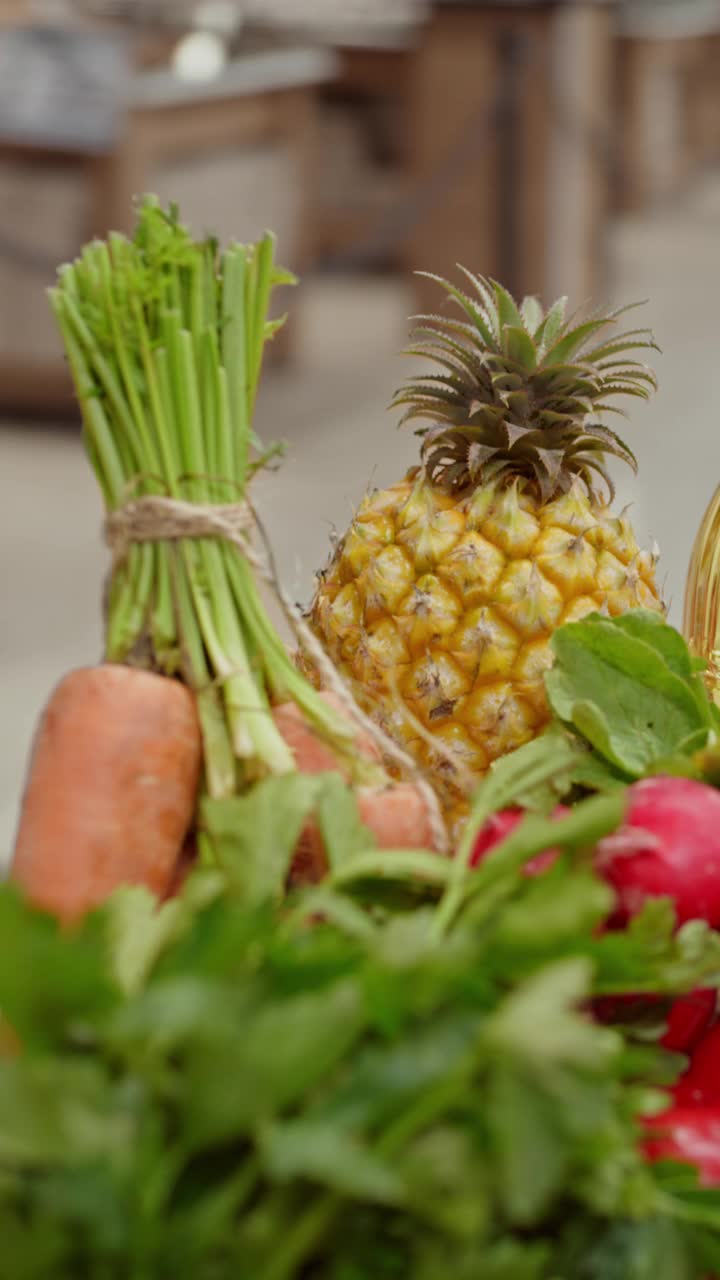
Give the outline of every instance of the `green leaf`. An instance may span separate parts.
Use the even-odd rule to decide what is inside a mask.
[[[660,614],[654,611],[639,609],[620,615],[613,620],[613,624],[618,630],[635,637],[653,646],[662,657],[672,672],[684,679],[690,679],[694,672],[693,660],[687,645],[682,635],[672,627],[668,625]]]
[[[699,1274],[692,1265],[691,1257],[680,1228],[670,1220],[656,1217],[647,1220],[612,1223],[607,1233],[587,1241],[582,1260],[578,1259],[582,1270],[576,1273],[584,1280],[699,1280]]]
[[[405,1189],[402,1178],[386,1161],[359,1140],[327,1123],[306,1119],[270,1126],[261,1138],[261,1154],[268,1171],[281,1183],[300,1178],[319,1183],[335,1191],[374,1203],[398,1206],[405,1198]]]
[[[571,357],[577,353],[591,334],[607,326],[609,322],[608,317],[597,320],[592,320],[584,323],[571,330],[552,346],[548,346],[547,333],[546,331],[546,353],[543,359],[543,365],[549,367],[556,365],[565,365]]]
[[[150,890],[137,886],[125,886],[114,893],[103,910],[107,921],[107,932],[109,951],[109,969],[124,993],[129,994],[141,989],[159,957],[181,930],[186,920],[186,912],[181,899],[175,899],[160,905]]]
[[[186,1120],[189,1141],[201,1147],[212,1141],[226,1141],[249,1130],[283,1110],[320,1083],[325,1075],[350,1054],[364,1027],[365,1015],[359,990],[352,982],[339,982],[317,993],[307,992],[273,1002],[238,1021],[237,1017],[228,1024],[228,1032],[191,1048],[187,1081]]]
[[[558,875],[551,870],[534,880],[527,892],[518,899],[507,904],[498,927],[498,942],[520,949],[523,945],[531,948],[539,943],[545,948],[561,945],[563,941],[590,932],[611,914],[615,901],[613,891],[589,871],[579,869],[569,878],[565,869],[560,867]]]
[[[624,774],[626,782],[644,773],[652,756],[645,754],[628,763],[627,753],[625,757],[614,750],[612,737],[609,725],[601,709],[590,701],[577,701],[572,704],[571,722],[580,734],[606,759],[619,771]]]
[[[426,884],[432,887],[445,885],[451,873],[451,862],[439,855],[423,850],[379,850],[354,855],[342,864],[331,876],[331,883],[337,887],[348,886],[357,880],[372,879]]]
[[[262,1009],[247,1031],[246,1052],[247,1060],[263,1078],[261,1095],[275,1107],[285,1106],[315,1083],[336,1061],[348,1053],[363,1028],[366,1016],[359,990],[353,982],[343,981],[335,984],[331,989],[315,993],[309,992]],[[281,1045],[281,1054],[276,1053]]]
[[[626,787],[628,778],[621,771],[613,767],[609,761],[588,750],[580,754],[577,763],[572,772],[571,779],[573,785],[594,792],[605,792]]]
[[[631,633],[628,625],[620,626],[595,614],[581,622],[567,625],[557,631],[551,642],[556,661],[545,679],[550,705],[558,717],[578,730],[601,755],[630,778],[642,776],[656,759],[673,754],[679,744],[707,724],[693,688],[671,668],[653,633],[653,644]],[[677,651],[670,655],[677,665]],[[646,625],[641,618],[638,629]]]
[[[554,1063],[562,1063],[597,1071],[618,1056],[621,1046],[620,1038],[613,1032],[591,1024],[579,1011],[580,1003],[588,998],[591,989],[592,967],[589,960],[581,957],[560,960],[545,967],[510,994],[489,1022],[487,1030],[488,1041],[497,1049],[538,1068]]]
[[[568,297],[561,297],[550,308],[534,335],[536,343],[542,343],[545,350],[552,346],[564,326]]]
[[[438,283],[461,308],[488,347],[494,349],[497,343],[497,337],[493,333],[488,323],[482,308],[468,296],[445,280],[437,275],[426,271],[421,271],[417,274]]]
[[[625,789],[604,795],[595,796],[578,803],[567,816],[553,820],[529,813],[508,836],[492,849],[479,866],[466,877],[460,903],[479,899],[473,908],[473,919],[481,920],[484,899],[488,891],[504,881],[506,892],[513,893],[519,886],[518,874],[529,860],[550,849],[592,849],[600,839],[616,830],[623,820],[627,804]]]
[[[456,1101],[456,1093],[445,1094],[448,1080],[455,1085],[464,1079],[477,1047],[479,1019],[477,1015],[452,1008],[448,1009],[441,1004],[431,1022],[419,1020],[419,1026],[397,1020],[394,1033],[386,1038],[367,1042],[347,1063],[343,1077],[312,1110],[312,1114],[328,1123],[331,1119],[342,1131],[357,1132],[362,1128],[380,1132],[386,1145],[390,1124],[431,1097],[439,1095],[445,1102],[445,1109],[452,1110]],[[405,983],[405,1005],[411,1011],[417,1003],[412,991],[413,974],[408,972]],[[384,1025],[382,1010],[379,1024]]]
[[[376,843],[373,833],[361,820],[355,795],[340,775],[327,775],[321,792],[317,809],[318,821],[331,870],[339,869],[356,855],[371,850]]]
[[[335,891],[325,883],[315,888],[303,892],[296,910],[299,918],[309,920],[320,917],[327,921],[350,937],[361,939],[368,939],[375,935],[375,927],[368,912],[340,892]]]
[[[534,336],[543,318],[542,308],[537,298],[529,295],[524,298],[520,308],[523,324],[530,335]]]
[[[223,799],[205,798],[201,806],[201,823],[209,834],[219,862],[234,887],[251,902],[281,898],[295,850],[305,822],[313,812],[324,785],[323,775],[312,776],[298,773],[266,779],[256,784],[243,795]]]
[[[489,815],[495,811],[521,802],[522,798],[556,782],[561,788],[573,769],[579,754],[578,745],[560,725],[551,725],[547,731],[529,743],[498,759],[473,795],[471,812],[456,860],[456,866],[461,863],[464,852],[471,848],[477,834]]]
[[[459,911],[465,895],[473,892],[469,879],[477,886],[478,878],[487,874],[485,865],[477,872],[470,869],[471,854],[478,835],[490,815],[495,811],[518,803],[521,797],[532,797],[534,804],[539,805],[553,794],[553,787],[567,785],[579,752],[577,744],[560,726],[552,725],[546,733],[496,761],[488,775],[472,797],[471,809],[453,859],[447,885],[434,924],[438,936],[446,932]]]
[[[534,342],[527,332],[524,327],[518,327],[506,326],[504,330],[504,348],[508,358],[529,371],[535,370],[537,361],[537,350]]]
[[[491,1074],[487,1100],[487,1116],[497,1157],[497,1170],[503,1207],[510,1221],[526,1226],[534,1224],[549,1207],[562,1187],[567,1168],[568,1150],[555,1114],[549,1102],[520,1069],[501,1065]]]
[[[108,1158],[125,1143],[133,1140],[132,1130],[120,1112],[113,1116],[106,1083],[97,1063],[68,1059],[29,1061],[20,1058],[10,1062],[0,1062],[0,1161],[5,1166],[21,1168],[39,1168],[50,1165],[73,1164],[102,1157]]]
[[[88,919],[69,945],[66,935],[56,920],[26,904],[14,885],[0,886],[0,1008],[27,1048],[51,1047],[67,1033],[67,1025],[111,1010],[119,997],[107,971],[105,938],[100,919],[96,916]]]
[[[508,325],[519,329],[523,328],[522,316],[514,300],[507,290],[495,280],[491,282],[495,296],[501,335]]]

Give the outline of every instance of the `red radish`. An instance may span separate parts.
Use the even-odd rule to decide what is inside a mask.
[[[703,1106],[711,1104],[720,1106],[720,1024],[716,1024],[699,1042],[693,1050],[690,1065],[674,1090],[677,1101],[683,1105]]]
[[[657,776],[634,783],[629,790],[630,801],[626,821],[619,831],[599,841],[597,868],[616,890],[618,906],[614,921],[620,925],[639,912],[648,899],[669,896],[673,900],[679,924],[694,918],[703,919],[715,928],[720,927],[720,792],[705,784],[686,778]]]
[[[674,1160],[694,1166],[698,1170],[701,1186],[708,1187],[720,1187],[720,1106],[689,1107],[683,1106],[673,1107],[660,1115],[645,1120],[650,1133],[642,1142],[643,1152],[650,1161]]]
[[[700,1040],[710,1023],[715,1011],[717,993],[713,990],[702,989],[677,998],[673,1002],[666,1020],[667,1028],[659,1043],[670,1052],[689,1053]],[[664,997],[648,994],[637,995],[629,994],[609,997],[600,997],[593,1002],[593,1011],[598,1020],[604,1023],[624,1023],[639,1022],[648,1015],[652,1016],[654,1008]]]
[[[713,989],[699,989],[675,1000],[669,1013],[667,1029],[661,1041],[662,1046],[672,1052],[687,1053],[703,1042],[702,1038],[709,1027],[716,1010],[717,1000],[717,992]],[[718,1059],[720,1062],[720,1046],[718,1046]]]
[[[31,756],[10,876],[34,903],[69,922],[102,903],[121,884],[141,884],[161,895],[169,889],[194,812],[202,757],[202,744],[194,695],[182,684],[169,678],[120,665],[108,664],[73,671],[64,677],[50,697],[40,723]]]
[[[490,817],[477,836],[471,861],[471,866],[478,866],[488,853],[509,835],[520,823],[526,815],[526,811],[520,808],[513,808],[500,811]],[[557,849],[550,849],[538,855],[526,864],[524,869],[526,874],[532,876],[540,874],[551,867],[560,853]],[[570,811],[565,806],[558,806],[552,816],[559,819]]]

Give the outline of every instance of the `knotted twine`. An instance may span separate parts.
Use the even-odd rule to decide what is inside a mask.
[[[147,496],[128,502],[107,515],[104,525],[104,538],[112,553],[112,572],[124,562],[132,544],[167,540],[220,538],[232,545],[243,555],[269,588],[280,607],[298,644],[315,665],[324,688],[334,693],[350,720],[372,738],[385,757],[394,762],[405,776],[413,782],[425,803],[434,846],[438,852],[447,853],[449,848],[448,834],[436,793],[410,756],[359,707],[350,690],[298,609],[283,589],[273,568],[268,547],[268,563],[251,547],[250,536],[257,529],[267,546],[257,515],[248,500],[230,504],[202,504],[160,496]]]

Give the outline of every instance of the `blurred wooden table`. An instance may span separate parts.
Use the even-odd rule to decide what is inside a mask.
[[[612,7],[607,4],[581,0],[573,5],[547,2],[509,4],[438,0],[412,67],[411,118],[413,122],[410,169],[413,186],[434,191],[406,244],[405,260],[408,270],[421,269],[457,278],[456,263],[501,280],[514,294],[535,293],[546,301],[566,293],[576,305],[601,294],[605,282],[604,235],[609,195],[608,149],[610,126]],[[436,311],[440,291],[431,282],[417,279],[414,299],[419,312]]]
[[[617,133],[620,151],[615,197],[616,207],[623,212],[636,212],[680,194],[701,169],[720,160],[720,0],[678,0],[678,4],[657,6],[647,0],[626,5],[617,38]]]
[[[334,72],[335,62],[330,53],[300,49],[239,60],[210,84],[178,81],[169,71],[150,71],[136,77],[118,140],[106,150],[38,145],[0,139],[0,181],[9,173],[29,192],[38,192],[59,173],[67,193],[74,182],[83,193],[71,244],[54,249],[52,236],[33,240],[20,215],[14,229],[10,216],[3,219],[0,244],[17,236],[19,257],[8,266],[15,291],[29,289],[38,324],[28,323],[20,346],[20,325],[13,325],[8,289],[0,290],[0,312],[5,307],[4,328],[0,317],[0,409],[60,414],[73,410],[73,394],[59,341],[55,336],[44,293],[53,278],[49,262],[43,279],[41,257],[61,253],[54,266],[92,236],[105,236],[109,230],[132,231],[134,197],[151,190],[165,201],[178,200],[184,217],[199,235],[211,231],[223,239],[253,239],[269,225],[278,233],[278,255],[285,265],[301,273],[309,267],[313,252],[313,174],[317,85]],[[271,346],[272,359],[288,357],[295,327],[291,321]],[[46,222],[52,227],[52,208],[46,208]]]

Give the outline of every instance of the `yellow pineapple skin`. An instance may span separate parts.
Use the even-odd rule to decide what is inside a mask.
[[[434,777],[449,810],[458,806],[458,791],[479,780],[494,760],[537,735],[550,719],[543,678],[552,661],[550,639],[556,627],[599,610],[614,616],[634,608],[663,609],[655,578],[656,558],[639,547],[628,519],[593,501],[578,480],[568,492],[543,505],[521,481],[502,487],[483,486],[465,498],[453,497],[412,474],[402,482],[367,496],[324,572],[319,577],[308,620],[332,661],[350,684],[358,703]]]

